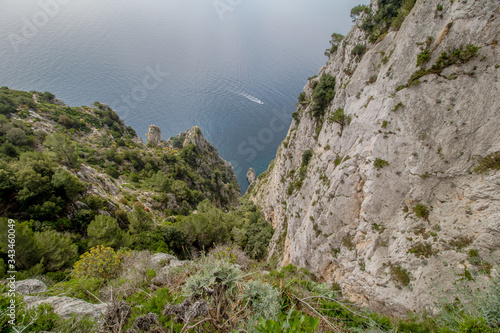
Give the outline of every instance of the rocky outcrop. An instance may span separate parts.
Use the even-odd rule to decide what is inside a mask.
[[[161,132],[160,128],[154,125],[149,125],[148,133],[147,136],[148,138],[147,143],[149,143],[153,145],[154,146],[158,146],[160,145],[162,141]]]
[[[25,295],[28,295],[42,293],[46,291],[47,291],[47,286],[41,281],[34,279],[27,279],[29,280],[16,281],[15,285],[15,289],[17,293]]]
[[[304,90],[306,95],[296,112],[286,139],[278,150],[276,160],[255,184],[251,196],[262,207],[266,217],[276,229],[269,255],[280,258],[282,264],[292,263],[306,268],[321,280],[339,284],[345,296],[359,304],[378,310],[404,313],[409,310],[433,309],[434,303],[454,294],[454,284],[473,275],[477,284],[488,282],[500,262],[500,171],[492,169],[480,174],[474,171],[482,158],[500,150],[500,86],[498,81],[500,62],[498,47],[500,19],[500,7],[497,0],[444,2],[430,1],[418,1],[398,31],[390,31],[375,43],[370,43],[361,29],[362,18],[343,41],[316,78],[309,81]],[[336,77],[336,93],[322,117],[313,116],[313,89],[324,73]],[[469,44],[479,48],[475,56],[454,62],[445,60],[460,50],[465,53]],[[424,60],[421,72],[417,66],[417,58]],[[366,45],[366,53],[359,52],[359,45]]]
[[[25,296],[24,301],[28,307],[37,307],[43,304],[48,304],[52,306],[54,310],[54,312],[64,319],[69,319],[73,316],[80,317],[85,316],[89,316],[95,319],[99,319],[106,309],[108,304],[92,304],[75,298],[65,297],[49,297],[29,296]]]
[[[200,127],[195,126],[181,133],[175,138],[170,139],[165,143],[172,149],[177,148],[180,146],[184,148],[192,148],[188,158],[190,163],[203,178],[207,179],[211,179],[213,191],[204,193],[217,206],[221,207],[234,206],[238,204],[239,197],[241,196],[240,188],[233,167],[231,163],[221,158],[216,149],[203,135]]]
[[[250,168],[247,173],[246,175],[249,185],[250,185],[256,181],[257,177],[255,170],[252,168]]]

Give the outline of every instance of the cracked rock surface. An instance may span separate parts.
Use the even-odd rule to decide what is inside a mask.
[[[435,14],[437,1],[418,1],[398,31],[391,31],[378,43],[369,43],[360,27],[362,17],[320,70],[318,78],[310,80],[304,89],[307,101],[312,95],[311,83],[326,73],[336,77],[336,95],[327,108],[322,123],[311,114],[311,104],[305,103],[299,106],[284,143],[279,147],[276,158],[264,176],[256,181],[251,192],[252,199],[262,207],[267,219],[276,229],[270,249],[270,256],[279,259],[282,266],[290,263],[307,269],[321,280],[340,285],[344,295],[359,304],[377,310],[404,313],[410,310],[435,310],[435,304],[455,290],[454,284],[470,272],[476,275],[475,285],[486,283],[498,273],[495,269],[500,262],[500,173],[497,169],[479,173],[473,171],[481,157],[500,151],[500,94],[499,73],[500,5],[494,0],[442,2],[443,9],[440,15]],[[480,48],[476,57],[465,63],[448,66],[441,73],[424,75],[419,84],[404,87],[413,73],[420,69],[416,65],[417,55],[421,53],[429,36],[433,40],[428,68],[445,52],[472,44]],[[301,185],[297,185],[303,155],[309,149],[313,153]],[[327,120],[340,107],[351,122],[343,126]],[[358,44],[365,44],[368,50],[361,58],[350,52]],[[470,256],[471,249],[478,250],[476,258]]]

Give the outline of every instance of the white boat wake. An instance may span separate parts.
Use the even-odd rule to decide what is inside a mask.
[[[265,103],[263,102],[257,98],[248,94],[244,93],[239,93],[237,94],[248,99],[249,100],[262,105],[263,104]]]

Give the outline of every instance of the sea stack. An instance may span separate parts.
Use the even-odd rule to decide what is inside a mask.
[[[162,140],[161,136],[161,132],[160,128],[154,125],[149,125],[149,128],[147,136],[148,138],[147,142],[155,146],[161,145],[160,144]]]

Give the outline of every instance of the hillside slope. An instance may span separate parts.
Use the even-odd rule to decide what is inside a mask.
[[[199,127],[194,127],[170,140],[145,144],[132,128],[126,125],[109,106],[97,102],[91,107],[69,107],[49,93],[15,91],[4,87],[0,89],[0,153],[3,159],[0,165],[1,185],[0,216],[35,221],[43,229],[43,224],[49,224],[61,231],[73,231],[85,233],[86,226],[98,214],[112,215],[124,228],[128,223],[127,215],[137,206],[151,213],[157,224],[170,216],[187,215],[195,209],[200,202],[207,199],[216,207],[227,209],[238,204],[240,191],[233,169],[204,138]]]
[[[381,31],[388,1],[372,1],[373,15],[362,13],[352,30],[340,43],[316,78],[311,78],[305,87],[288,133],[268,171],[252,186],[250,197],[262,207],[266,218],[277,229],[272,241],[270,257],[278,258],[283,265],[290,263],[306,268],[322,280],[339,284],[345,295],[359,304],[382,310],[403,313],[409,310],[432,309],[434,304],[447,295],[457,281],[474,279],[478,286],[498,273],[495,269],[500,261],[500,96],[499,69],[500,7],[497,0],[469,1],[418,0],[398,30]]]

